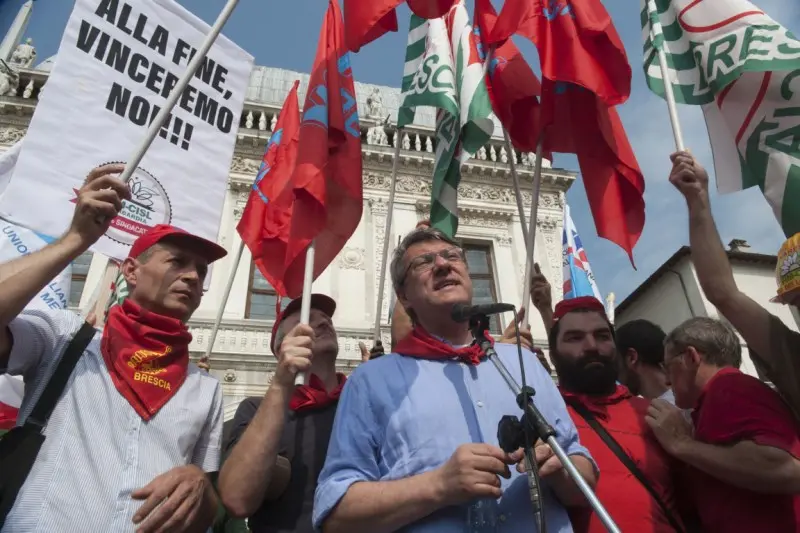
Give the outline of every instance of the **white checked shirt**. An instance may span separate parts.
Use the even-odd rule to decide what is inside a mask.
[[[164,407],[150,421],[144,422],[113,385],[100,351],[101,334],[97,333],[78,362],[45,430],[46,440],[3,528],[3,532],[25,533],[123,532],[134,531],[132,517],[143,502],[131,500],[131,493],[173,467],[194,464],[208,472],[218,471],[223,417],[221,387],[217,380],[191,364],[185,382]],[[30,413],[70,341],[83,322],[77,315],[68,311],[30,311],[20,315],[9,325],[14,341],[7,373],[24,375],[26,386],[18,422],[22,423]]]

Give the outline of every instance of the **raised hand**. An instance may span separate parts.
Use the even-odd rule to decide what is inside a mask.
[[[502,495],[499,476],[510,478],[510,470],[508,465],[516,463],[519,459],[511,456],[498,447],[481,443],[473,443],[460,446],[443,466],[436,470],[437,480],[445,505],[458,505],[482,498],[498,498]]]
[[[297,324],[284,338],[277,353],[278,365],[272,382],[283,387],[293,387],[295,375],[300,372],[304,372],[310,369],[315,334],[313,329],[308,324]]]
[[[78,196],[72,222],[67,234],[78,237],[82,245],[87,248],[92,245],[104,235],[108,229],[112,220],[117,216],[122,207],[123,200],[130,199],[130,189],[116,177],[120,173],[125,169],[123,164],[110,164],[95,168],[89,174],[83,186],[78,192]]]
[[[371,349],[368,349],[365,343],[360,341],[358,344],[360,350],[362,363],[368,361],[374,357],[386,354],[381,340],[376,340]]]
[[[679,190],[684,197],[688,200],[708,192],[708,187],[709,177],[706,171],[689,152],[675,152],[670,156],[673,166],[668,180]]]
[[[547,279],[542,273],[539,264],[535,262],[534,267],[534,272],[531,279],[531,298],[534,305],[539,311],[552,309],[552,295],[551,286]]]

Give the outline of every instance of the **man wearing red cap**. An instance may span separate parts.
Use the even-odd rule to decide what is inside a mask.
[[[594,297],[579,297],[560,301],[554,309],[548,335],[550,355],[559,379],[559,386],[578,430],[580,438],[597,462],[601,474],[597,487],[597,495],[622,531],[634,531],[638,533],[685,532],[685,521],[680,511],[688,511],[679,500],[680,492],[676,487],[678,466],[661,447],[647,426],[645,419],[650,401],[633,395],[617,381],[619,364],[613,328],[607,318],[603,304]],[[590,508],[571,508],[570,515],[575,532],[604,533],[605,527]]]
[[[171,226],[158,225],[137,238],[121,268],[131,294],[124,302],[110,310],[103,333],[96,333],[78,361],[47,423],[45,440],[7,518],[3,531],[15,532],[134,531],[199,531],[212,524],[218,501],[205,473],[218,470],[222,417],[222,401],[220,383],[188,362],[191,336],[185,324],[200,303],[204,278],[210,263],[226,255],[224,248]],[[0,372],[26,376],[26,393],[18,422],[24,423],[67,347],[83,321],[71,311],[20,311],[54,276],[103,236],[131,193],[115,175],[122,171],[122,165],[107,165],[93,170],[80,190],[72,224],[61,238],[38,252],[0,266]]]
[[[219,484],[220,497],[230,513],[239,518],[247,517],[250,530],[254,533],[312,533],[312,509],[317,480],[325,459],[339,397],[345,382],[345,375],[336,373],[335,365],[338,352],[338,339],[331,319],[337,306],[332,299],[322,294],[312,294],[309,325],[299,324],[302,298],[292,300],[276,320],[272,331],[271,348],[278,360],[276,371],[264,397],[247,398],[239,406],[233,420],[233,428],[224,449],[230,453],[221,470]],[[308,372],[307,384],[295,388],[294,381],[297,372]]]

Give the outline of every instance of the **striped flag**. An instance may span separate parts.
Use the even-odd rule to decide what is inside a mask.
[[[438,108],[436,130],[436,150],[432,184],[431,225],[452,236],[456,233],[458,224],[457,205],[457,190],[461,175],[461,164],[489,141],[494,128],[491,118],[492,109],[483,75],[483,70],[465,6],[462,0],[452,7],[445,18],[426,20],[412,14],[402,86],[402,101],[398,116],[398,127],[403,127],[413,122],[415,107],[423,105]]]
[[[567,299],[585,296],[593,296],[602,302],[602,299],[596,281],[580,238],[571,217],[569,206],[567,205],[564,212],[563,249],[562,257],[563,279],[563,298]]]
[[[800,232],[800,205],[783,198],[797,198],[800,193],[800,144],[797,140],[800,129],[800,116],[797,112],[797,86],[800,76],[800,40],[747,0],[732,0],[699,3],[692,0],[642,0],[641,18],[644,43],[644,67],[647,84],[653,92],[664,97],[665,83],[670,83],[678,103],[702,106],[707,124],[714,157],[717,186],[721,193],[738,191],[754,186],[760,188],[787,236]],[[667,58],[668,80],[663,79],[658,58],[658,49],[663,50]]]
[[[123,274],[120,270],[115,280],[111,286],[111,294],[106,305],[104,323],[111,308],[116,305],[121,305],[124,300],[128,297],[129,291],[126,280]]]

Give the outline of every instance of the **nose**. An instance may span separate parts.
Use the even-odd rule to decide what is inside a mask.
[[[198,285],[201,279],[199,274],[196,268],[190,268],[183,272],[181,277],[182,281],[187,282],[185,283],[191,284]]]
[[[434,269],[437,270],[443,270],[441,269],[450,270],[451,264],[448,260],[441,256],[437,255],[434,260]]]
[[[597,351],[598,347],[598,343],[593,335],[589,334],[584,337],[583,348],[584,352],[589,351]]]

